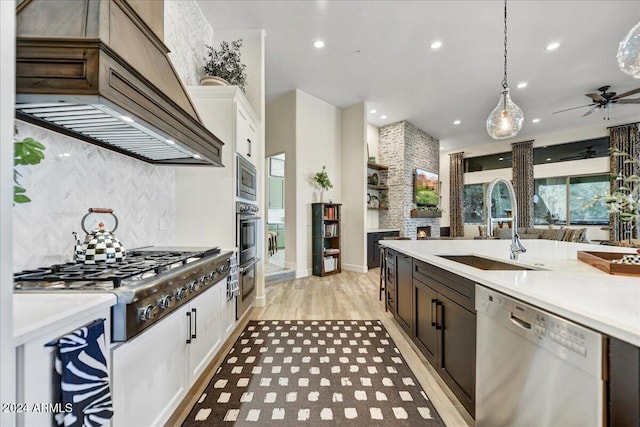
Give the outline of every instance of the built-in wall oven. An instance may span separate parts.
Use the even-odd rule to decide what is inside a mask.
[[[249,201],[256,201],[257,187],[257,174],[255,166],[241,156],[241,155],[237,155],[237,197]]]
[[[260,217],[258,215],[258,205],[241,202],[236,202],[237,222],[238,269],[238,285],[239,289],[238,293],[237,302],[236,318],[239,319],[251,305],[255,297],[255,268],[258,261],[257,254],[258,229]]]

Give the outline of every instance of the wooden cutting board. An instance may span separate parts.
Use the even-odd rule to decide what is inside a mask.
[[[636,252],[623,253],[617,252],[603,252],[581,251],[577,251],[577,257],[580,261],[584,262],[609,274],[616,275],[640,276],[640,265],[611,263],[613,260],[617,260],[628,254],[635,254]]]

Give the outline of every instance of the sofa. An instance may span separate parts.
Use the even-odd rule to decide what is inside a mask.
[[[518,234],[521,239],[541,239],[563,241],[569,242],[590,243],[586,238],[587,228],[567,228],[563,227],[559,228],[549,228],[545,229],[541,228],[523,227],[518,227]],[[511,239],[511,229],[506,226],[502,228],[495,226],[493,233],[494,237],[501,239]]]

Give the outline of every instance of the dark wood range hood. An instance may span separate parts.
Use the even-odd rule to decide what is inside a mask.
[[[168,50],[161,39],[163,30],[163,2],[135,0],[18,0],[17,13],[16,80],[16,118],[155,164],[210,165],[221,166],[221,150],[223,143],[203,125],[181,81],[167,56]]]

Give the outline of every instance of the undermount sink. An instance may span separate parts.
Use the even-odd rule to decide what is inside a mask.
[[[499,261],[474,255],[438,255],[439,257],[460,263],[483,270],[536,270],[535,268]]]

